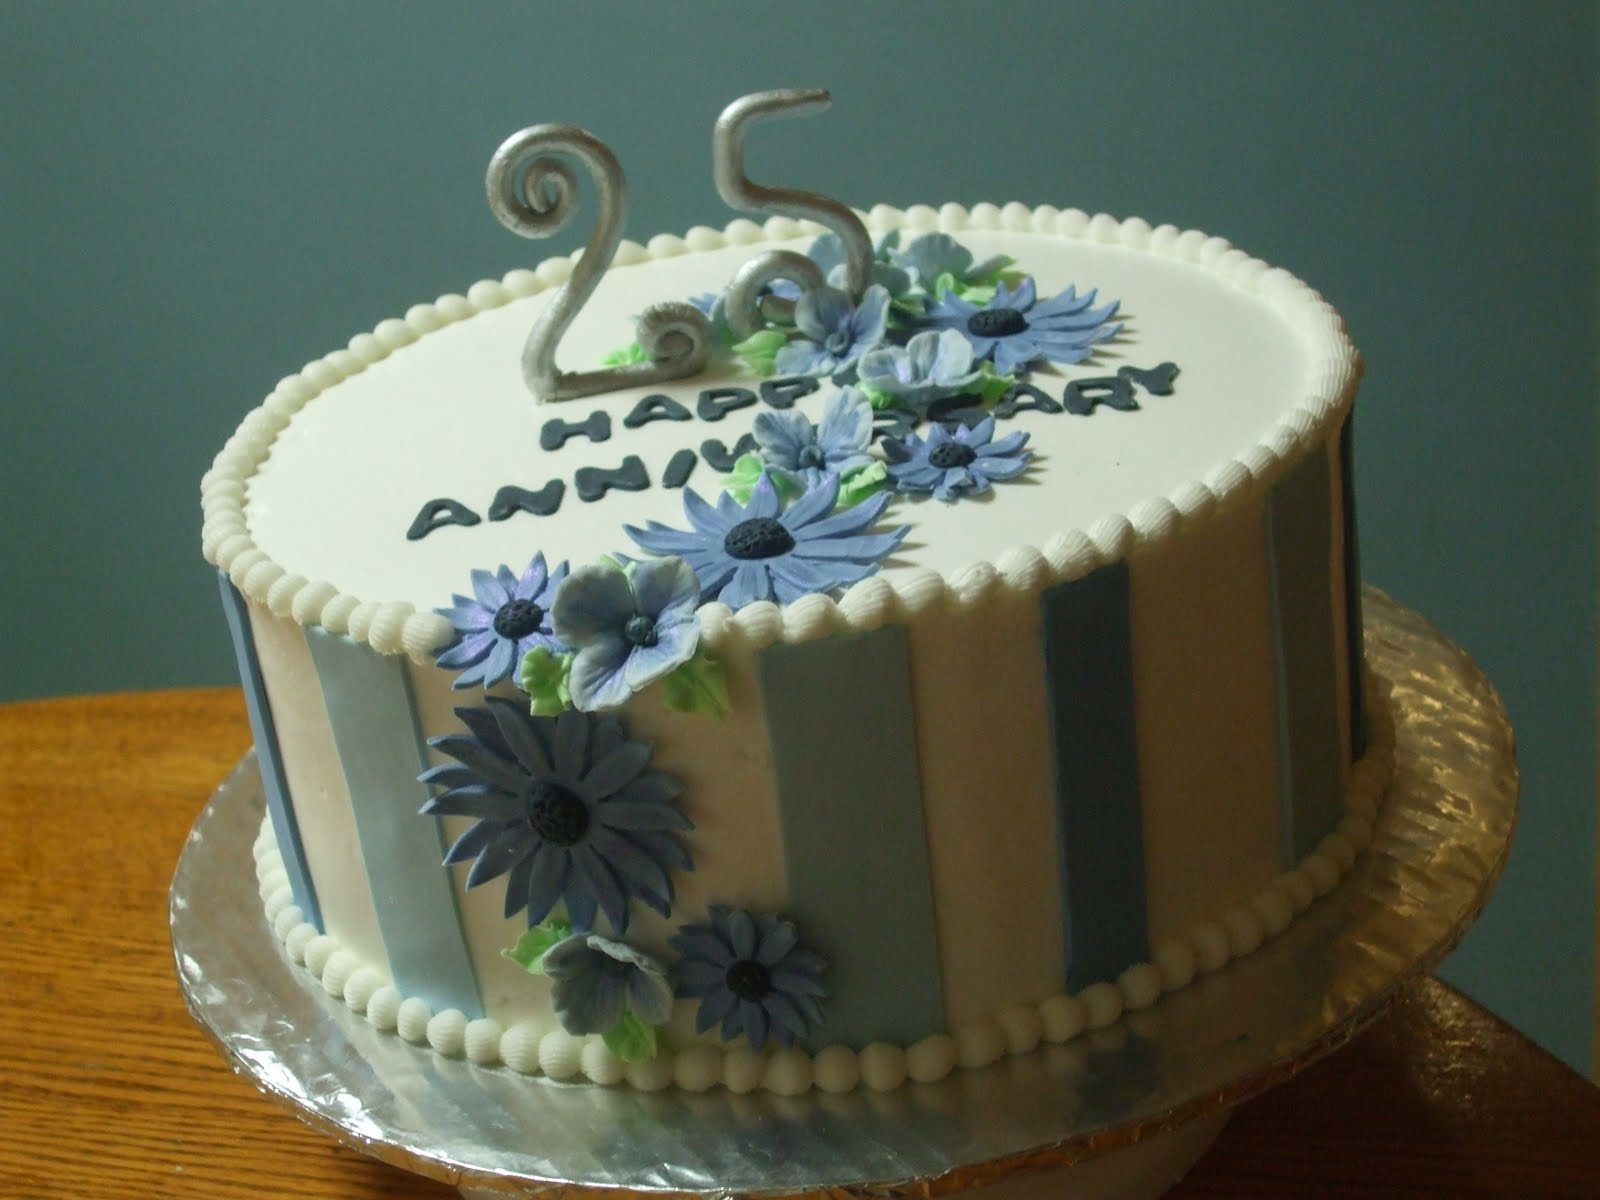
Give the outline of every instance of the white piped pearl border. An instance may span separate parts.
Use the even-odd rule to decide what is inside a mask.
[[[860,1086],[889,1092],[909,1081],[936,1082],[958,1068],[983,1068],[1006,1056],[1029,1053],[1042,1042],[1060,1043],[1106,1027],[1250,953],[1283,931],[1318,898],[1332,889],[1371,843],[1376,815],[1394,768],[1394,728],[1387,686],[1369,673],[1367,681],[1368,744],[1365,756],[1352,767],[1346,789],[1346,816],[1312,853],[1249,900],[1154,949],[1150,961],[1128,966],[1115,981],[1096,982],[1076,994],[1055,994],[1036,1003],[1015,1004],[949,1032],[934,1033],[907,1047],[877,1042],[860,1050],[833,1044],[811,1055],[797,1048],[756,1051],[745,1045],[690,1044],[643,1063],[626,1063],[614,1056],[598,1036],[579,1037],[532,1021],[504,1027],[492,1018],[469,1020],[455,1008],[433,1013],[424,999],[403,996],[376,968],[360,963],[332,937],[318,932],[293,902],[289,881],[269,821],[265,817],[253,850],[267,920],[290,958],[379,1030],[483,1066],[502,1064],[517,1072],[653,1091],[672,1086],[699,1093],[720,1085],[739,1095],[760,1089],[788,1097],[816,1089],[832,1093],[850,1092]]]
[[[819,595],[785,607],[757,603],[735,612],[716,602],[700,609],[705,645],[714,650],[730,637],[741,637],[757,648],[779,641],[800,643],[842,631],[874,629],[947,601],[965,609],[986,604],[999,588],[1031,595],[1044,586],[1073,579],[1190,530],[1225,504],[1268,485],[1303,448],[1325,437],[1353,402],[1362,364],[1336,311],[1302,281],[1201,232],[1047,206],[977,204],[969,211],[958,205],[873,208],[863,216],[874,237],[899,227],[912,232],[1006,229],[1111,244],[1191,264],[1266,302],[1311,344],[1310,390],[1259,443],[1167,497],[1151,497],[1122,516],[1105,517],[1086,530],[1064,530],[1038,547],[1021,546],[943,576],[930,571],[914,573],[892,584],[873,576],[848,589],[838,601]],[[296,413],[326,389],[433,331],[558,285],[572,273],[573,258],[551,258],[531,270],[521,269],[412,308],[283,380],[243,421],[202,479],[202,552],[253,602],[280,616],[347,635],[377,651],[426,663],[455,636],[447,619],[404,602],[362,600],[327,581],[309,580],[272,561],[251,539],[245,514],[246,485]],[[740,218],[721,231],[695,226],[684,238],[658,234],[645,246],[624,240],[613,261],[613,269],[694,252],[814,236],[823,230],[811,224],[777,216],[762,225]]]

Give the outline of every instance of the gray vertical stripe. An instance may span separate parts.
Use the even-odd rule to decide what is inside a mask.
[[[828,957],[826,1020],[816,1039],[817,1045],[841,1042],[859,1047],[881,1039],[906,1045],[944,1027],[941,975],[920,785],[906,633],[902,626],[791,645],[776,644],[760,652],[758,665],[777,785],[791,916],[804,942]],[[973,796],[974,804],[993,803],[993,797]]]
[[[1285,864],[1293,864],[1308,855],[1342,818],[1344,769],[1338,709],[1335,622],[1331,560],[1331,473],[1326,449],[1319,446],[1273,485],[1267,503],[1267,542],[1277,683],[1277,717]]]
[[[1072,581],[1048,589],[1040,596],[1047,693],[1049,701],[1066,948],[1066,986],[1072,990],[1115,977],[1128,967],[1149,957],[1144,853],[1129,609],[1129,570],[1121,560]]]

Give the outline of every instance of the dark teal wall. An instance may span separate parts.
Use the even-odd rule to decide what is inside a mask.
[[[1588,1064],[1593,941],[1596,408],[1596,8],[1577,4],[745,4],[38,3],[0,4],[0,231],[4,518],[0,523],[0,698],[228,681],[233,671],[198,537],[197,478],[238,421],[281,376],[410,305],[577,243],[529,247],[497,227],[482,201],[482,168],[504,134],[538,120],[581,122],[612,143],[632,178],[634,237],[730,220],[710,183],[708,125],[730,97],[773,86],[829,86],[836,104],[826,116],[760,131],[750,168],[862,204],[1021,199],[1145,217],[1213,231],[1315,283],[1346,316],[1369,361],[1357,437],[1366,575],[1431,616],[1479,658],[1509,698],[1526,767],[1524,821],[1502,890],[1448,974],[1573,1062]]]

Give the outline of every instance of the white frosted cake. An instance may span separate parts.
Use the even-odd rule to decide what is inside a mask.
[[[411,309],[281,382],[227,444],[203,482],[205,555],[217,565],[247,688],[269,815],[257,851],[267,915],[290,955],[377,1026],[481,1064],[646,1088],[884,1089],[987,1063],[1106,1024],[1259,946],[1327,890],[1366,844],[1392,759],[1387,713],[1362,672],[1349,432],[1360,362],[1335,312],[1302,282],[1213,238],[1143,222],[1014,204],[874,209],[862,216],[876,247],[870,287],[804,294],[792,321],[751,336],[727,331],[724,290],[744,262],[773,249],[811,255],[827,275],[837,255],[823,228],[782,218],[623,244],[559,346],[563,367],[648,358],[630,343],[635,315],[661,300],[697,300],[716,341],[701,374],[539,403],[519,366],[524,340],[574,268],[562,257]]]

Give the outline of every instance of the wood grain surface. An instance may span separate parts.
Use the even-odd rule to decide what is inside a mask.
[[[453,1189],[377,1164],[310,1131],[232,1072],[187,1015],[173,972],[166,923],[167,886],[189,823],[250,741],[239,692],[222,689],[82,697],[0,706],[0,931],[0,1195],[8,1199],[359,1197],[451,1197]],[[1355,1043],[1239,1111],[1213,1150],[1172,1194],[1174,1200],[1207,1198],[1600,1197],[1600,1091],[1485,1011],[1433,979],[1410,989],[1383,1020]]]

